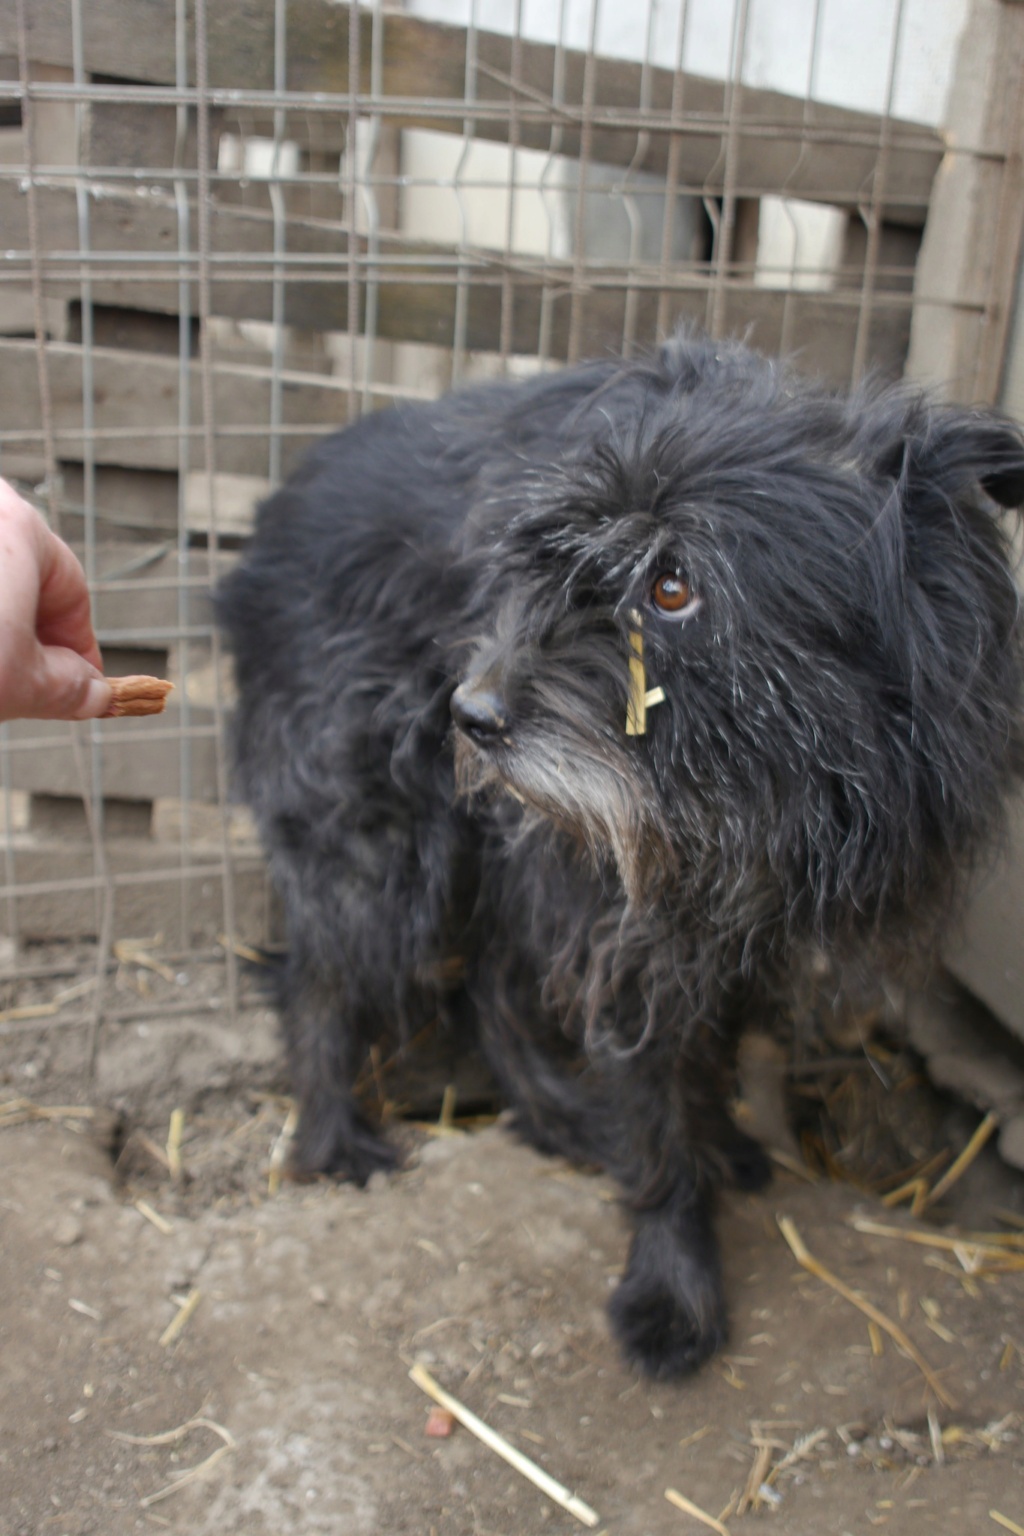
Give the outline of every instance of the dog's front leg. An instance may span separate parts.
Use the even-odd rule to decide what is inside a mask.
[[[727,1329],[717,1240],[714,1229],[713,1190],[701,1181],[680,1178],[669,1196],[660,1205],[635,1212],[636,1226],[625,1273],[609,1305],[612,1326],[627,1357],[651,1376],[669,1378],[692,1372],[724,1343]]]
[[[733,1165],[742,1150],[761,1150],[734,1126],[725,1109],[730,1059],[727,1034],[707,1031],[680,1050],[678,1032],[668,1032],[646,1050],[620,1060],[611,1072],[613,1090],[608,1101],[618,1106],[618,1158],[608,1169],[618,1177],[635,1226],[624,1275],[610,1303],[611,1324],[627,1357],[652,1377],[678,1377],[696,1369],[726,1341],[727,1322],[715,1221],[716,1191],[721,1182],[739,1172]]]
[[[295,950],[290,953],[283,991],[282,1019],[289,1053],[293,1087],[299,1103],[300,1115],[291,1161],[297,1175],[333,1174],[363,1185],[375,1171],[394,1168],[399,1154],[380,1136],[357,1105],[354,1094],[355,1079],[367,1045],[358,1027],[352,991],[338,974],[325,974],[310,958]]]

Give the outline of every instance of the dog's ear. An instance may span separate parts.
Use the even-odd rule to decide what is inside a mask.
[[[980,469],[979,478],[984,489],[989,496],[1005,508],[1024,509],[1024,444],[1020,429],[1014,424],[993,416],[977,425],[978,452]]]
[[[901,441],[884,449],[880,468],[895,479],[905,481],[912,495],[915,483],[939,486],[957,498],[973,485],[979,486],[990,498],[1005,508],[1024,508],[1024,436],[1019,426],[995,413],[922,405],[905,423]]]

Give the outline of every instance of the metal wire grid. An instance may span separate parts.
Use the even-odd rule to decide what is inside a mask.
[[[257,862],[233,846],[224,749],[225,700],[217,631],[194,612],[223,548],[221,465],[243,459],[273,484],[309,439],[411,388],[392,376],[396,327],[382,325],[383,309],[399,284],[452,293],[431,338],[439,363],[425,393],[476,372],[545,367],[594,345],[593,307],[603,293],[622,295],[619,333],[598,338],[628,352],[671,330],[681,297],[700,296],[704,324],[716,336],[729,325],[728,299],[763,282],[753,257],[735,249],[740,206],[759,192],[739,180],[740,149],[745,139],[793,136],[793,123],[749,114],[744,75],[751,0],[735,0],[721,112],[693,109],[683,68],[690,4],[680,0],[670,104],[654,103],[656,0],[647,0],[636,104],[608,103],[599,90],[598,30],[602,0],[591,0],[580,101],[568,96],[567,0],[559,0],[550,92],[541,98],[526,77],[522,0],[516,0],[504,99],[494,100],[494,71],[484,61],[476,0],[465,31],[463,100],[412,98],[385,93],[385,11],[381,0],[349,9],[347,90],[307,93],[290,86],[288,2],[273,0],[273,88],[214,84],[210,81],[207,0],[174,0],[174,84],[111,83],[87,54],[85,0],[67,0],[71,77],[40,80],[31,55],[26,0],[18,0],[18,78],[0,85],[0,101],[20,105],[25,163],[0,166],[0,176],[24,194],[29,243],[2,253],[0,283],[31,284],[39,408],[37,424],[0,430],[0,458],[36,453],[44,468],[38,494],[55,518],[61,514],[60,463],[80,463],[83,556],[95,595],[174,593],[175,623],[101,631],[102,645],[172,647],[180,706],[175,724],[70,726],[62,743],[49,733],[0,731],[0,780],[4,793],[3,928],[18,937],[24,899],[89,891],[97,897],[97,984],[87,1016],[93,1034],[111,1010],[105,987],[112,945],[132,925],[131,893],[147,885],[166,891],[169,922],[186,948],[215,937],[194,933],[196,885],[212,880],[223,894],[215,929],[225,937],[225,1006],[237,1008],[235,887]],[[894,146],[931,148],[933,135],[895,122],[891,112],[905,5],[897,0],[890,43],[885,107],[873,125],[837,128],[815,100],[823,0],[816,0],[797,155],[776,193],[792,226],[792,267],[768,276],[782,294],[781,344],[794,342],[802,232],[791,210],[805,160],[817,145],[841,142],[869,147],[875,159],[857,208],[865,229],[866,255],[856,271],[819,273],[822,304],[857,316],[851,375],[860,378],[869,360],[872,320],[909,309],[912,265],[883,265],[879,257],[888,165]],[[145,311],[160,284],[174,287],[155,307],[177,318],[176,420],[119,424],[99,409],[97,320],[111,300]],[[131,447],[172,443],[179,502],[170,576],[99,572],[104,465],[146,463]],[[182,808],[176,842],[143,869],[120,867],[104,825],[110,742],[128,732],[177,755]],[[64,878],[25,873],[26,836],[13,822],[16,757],[42,748],[71,754],[88,822],[91,870]],[[400,229],[395,208],[411,190],[394,139],[410,123],[442,126],[458,145],[453,169],[420,179],[419,187],[455,204],[457,234],[443,249]],[[258,374],[267,385],[265,413],[226,421],[219,407],[216,323],[227,284],[244,295],[236,309],[268,322]],[[136,106],[174,111],[173,150],[164,164],[91,164],[87,117],[97,108]],[[330,379],[294,370],[292,300],[298,286],[322,295],[342,344]],[[53,377],[57,349],[47,329],[46,300],[75,298],[80,311],[81,424],[55,411]],[[121,192],[168,210],[173,235],[148,246],[96,244],[97,213]],[[197,853],[190,810],[194,751],[213,742],[219,830],[215,844]],[[36,114],[60,102],[74,107],[74,152],[68,163],[39,165]],[[642,179],[652,142],[666,139],[659,249],[643,257]],[[602,198],[624,215],[630,239],[624,260],[587,247],[593,178]],[[75,207],[75,246],[55,249],[46,239],[40,200],[71,188]],[[703,212],[711,236],[699,257],[681,257],[674,245],[674,213],[684,200]],[[217,249],[212,220],[225,209],[260,226],[259,249]],[[332,419],[290,420],[285,400],[318,377],[333,404]],[[594,155],[599,134],[634,134],[634,150],[608,178]],[[473,304],[484,290],[498,293],[496,330],[484,357],[474,335]],[[699,184],[685,177],[683,146],[696,136],[718,144],[717,158]],[[523,252],[517,233],[524,198],[537,197],[545,222],[539,251]],[[504,173],[489,180],[471,167],[475,149],[498,134],[505,147]],[[516,327],[525,287],[540,295],[534,347],[525,354]],[[505,201],[501,226],[480,240],[479,199],[495,192]],[[242,168],[223,169],[217,153],[218,136],[231,132],[243,146]],[[195,670],[213,684],[209,713],[200,717],[190,701]],[[269,144],[269,162],[258,176],[245,170],[245,145]],[[303,217],[323,248],[295,249],[294,230]],[[205,513],[199,525],[187,492],[199,476]],[[575,166],[574,204],[566,195],[565,165]],[[32,970],[21,960],[4,971],[7,978]],[[548,135],[537,174],[537,132]],[[344,286],[343,313],[329,301]],[[261,297],[247,306],[246,284]]]

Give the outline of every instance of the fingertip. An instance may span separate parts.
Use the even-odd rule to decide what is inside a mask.
[[[107,714],[113,702],[113,694],[109,685],[103,678],[91,678],[88,682],[81,701],[71,717],[76,720],[100,718]]]

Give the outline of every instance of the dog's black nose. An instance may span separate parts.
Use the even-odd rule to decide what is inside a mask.
[[[458,728],[478,744],[486,745],[507,732],[507,721],[503,702],[497,694],[487,689],[479,689],[465,683],[457,688],[451,698],[451,714]]]

